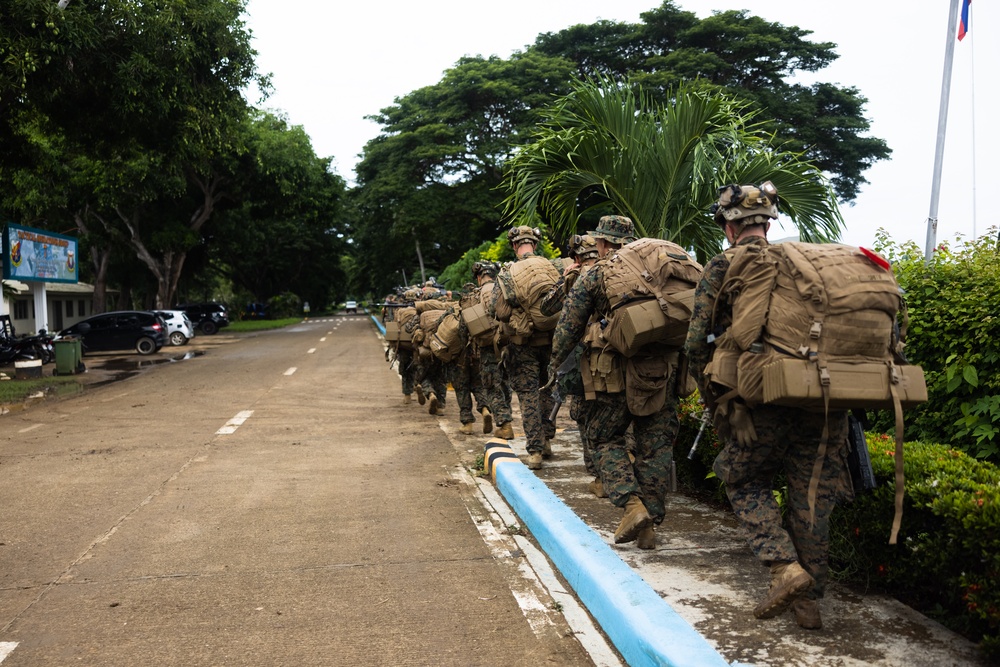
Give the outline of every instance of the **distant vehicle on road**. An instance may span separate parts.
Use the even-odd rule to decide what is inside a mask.
[[[347,301],[345,307],[346,313],[351,314],[357,314],[358,310],[357,301]]]
[[[167,326],[161,317],[151,311],[114,311],[93,316],[77,323],[59,333],[58,338],[80,337],[82,341],[83,352],[107,351],[133,349],[140,355],[150,355],[160,350],[167,340]]]
[[[196,328],[207,335],[214,335],[222,328],[229,325],[228,313],[225,306],[217,303],[194,303],[175,306],[175,309],[182,310],[186,313]]]
[[[186,313],[181,310],[158,310],[154,312],[163,319],[167,327],[167,338],[169,343],[174,346],[181,346],[187,344],[191,338],[195,337],[195,327]]]

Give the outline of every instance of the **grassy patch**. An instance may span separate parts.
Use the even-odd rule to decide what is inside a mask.
[[[275,329],[279,329],[294,324],[302,323],[303,318],[299,317],[273,320],[248,320],[231,322],[229,326],[224,329],[223,332],[250,332]]]
[[[15,380],[15,379],[0,381],[0,404],[12,404],[21,403],[29,397],[39,392],[50,393],[57,395],[76,393],[83,388],[79,378],[72,376],[51,376],[29,380]],[[13,369],[4,369],[8,375],[13,375]]]

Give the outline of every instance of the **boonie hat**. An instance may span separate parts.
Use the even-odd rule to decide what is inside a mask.
[[[596,239],[603,239],[612,243],[619,244],[626,244],[636,240],[634,224],[630,218],[624,216],[614,215],[600,217],[596,230],[587,232],[587,234]]]

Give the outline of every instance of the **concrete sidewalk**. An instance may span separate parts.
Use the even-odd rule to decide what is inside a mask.
[[[641,551],[633,544],[613,545],[613,533],[622,511],[589,493],[576,426],[561,416],[559,426],[573,426],[560,431],[552,442],[554,454],[540,471],[530,471],[518,461],[498,464],[497,487],[631,665],[658,664],[697,667],[719,664],[789,667],[859,666],[910,667],[979,666],[989,664],[979,656],[975,645],[893,599],[875,594],[861,595],[832,582],[821,605],[824,629],[810,632],[797,627],[791,612],[767,621],[754,620],[751,610],[768,585],[767,570],[759,565],[740,534],[731,513],[717,510],[678,493],[668,498],[667,518],[659,531],[656,551]],[[511,450],[524,460],[524,435],[518,430],[519,437],[509,442]],[[635,575],[640,583],[616,581],[617,576],[627,580],[623,570]],[[568,527],[567,514],[580,518],[580,528]],[[607,598],[606,590],[626,590],[625,594]],[[662,609],[650,596],[664,602]],[[544,481],[544,491],[534,480]]]

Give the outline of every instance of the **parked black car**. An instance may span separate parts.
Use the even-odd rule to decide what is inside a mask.
[[[162,319],[154,313],[145,311],[117,311],[92,316],[59,332],[59,338],[78,337],[82,339],[83,353],[90,352],[133,349],[142,356],[156,353],[166,342],[167,327]]]
[[[175,310],[184,310],[195,327],[203,333],[209,335],[216,334],[219,329],[229,325],[228,313],[225,306],[217,303],[197,303],[193,304],[183,304],[175,306]]]

